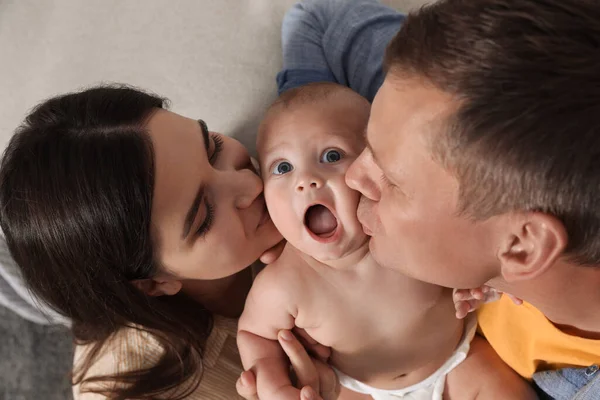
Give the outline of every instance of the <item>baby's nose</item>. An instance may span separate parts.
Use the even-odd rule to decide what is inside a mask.
[[[320,177],[312,175],[303,175],[298,181],[296,188],[296,192],[302,192],[306,189],[320,189],[323,185],[323,181]]]

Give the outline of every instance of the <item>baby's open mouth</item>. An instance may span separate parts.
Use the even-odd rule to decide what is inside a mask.
[[[330,238],[336,231],[338,224],[337,220],[333,213],[326,207],[320,204],[315,204],[307,209],[304,219],[304,223],[308,230],[316,236],[322,238]]]

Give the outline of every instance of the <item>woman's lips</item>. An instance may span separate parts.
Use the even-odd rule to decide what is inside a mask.
[[[267,207],[263,200],[263,202],[262,213],[258,223],[257,228],[259,228],[270,220],[270,216]]]

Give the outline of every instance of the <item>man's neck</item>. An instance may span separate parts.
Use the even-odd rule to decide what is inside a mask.
[[[571,335],[593,339],[600,339],[600,266],[583,266],[560,261],[540,277],[527,281],[508,284],[501,280],[491,280],[492,286],[521,298],[538,309],[560,330]]]

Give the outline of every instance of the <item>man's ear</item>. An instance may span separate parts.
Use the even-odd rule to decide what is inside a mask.
[[[552,266],[564,251],[568,241],[566,230],[563,223],[554,216],[539,212],[514,213],[510,218],[509,227],[507,234],[499,251],[498,257],[501,263],[502,277],[508,282],[532,279],[542,274]]]
[[[149,296],[154,296],[173,295],[178,293],[181,289],[182,285],[181,281],[170,278],[155,277],[155,278],[135,280],[131,281],[131,282],[136,288],[144,293]]]

